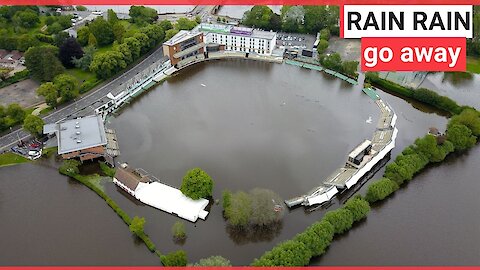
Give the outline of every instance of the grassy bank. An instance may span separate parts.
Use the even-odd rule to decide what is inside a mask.
[[[479,74],[480,72],[480,59],[469,57],[467,57],[466,69],[470,72]]]
[[[11,152],[7,152],[7,153],[0,154],[0,167],[12,165],[29,162],[30,160],[26,158]]]

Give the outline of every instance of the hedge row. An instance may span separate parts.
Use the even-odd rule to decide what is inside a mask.
[[[323,219],[313,224],[303,232],[298,234],[291,240],[280,243],[271,250],[266,252],[259,258],[254,260],[252,266],[304,266],[309,264],[311,258],[317,256],[324,254],[331,243],[335,234],[340,234],[344,233],[350,229],[354,222],[365,218],[368,214],[370,210],[369,202],[359,196],[349,199],[343,207],[326,213]]]
[[[423,88],[417,89],[416,90],[402,86],[390,81],[381,78],[375,73],[368,72],[366,75],[366,81],[377,87],[397,94],[403,97],[411,98],[421,102],[432,106],[436,108],[447,112],[454,115],[462,112],[465,107],[460,106],[454,101],[446,96],[442,96],[435,92],[431,90]]]
[[[7,86],[29,78],[30,74],[30,72],[26,69],[18,72],[17,72],[12,76],[2,81],[0,81],[0,88],[6,87]]]

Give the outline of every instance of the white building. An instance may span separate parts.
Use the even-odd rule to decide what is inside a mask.
[[[232,51],[252,53],[263,55],[271,55],[276,45],[277,33],[272,31],[265,31],[251,28],[232,26],[233,25],[210,24],[201,23],[193,31],[204,32],[204,42],[207,44],[216,44],[223,45],[226,51]]]

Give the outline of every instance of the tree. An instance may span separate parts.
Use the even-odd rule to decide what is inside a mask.
[[[369,185],[367,191],[365,198],[369,203],[373,203],[384,199],[396,191],[399,187],[397,183],[387,178],[383,178]]]
[[[63,29],[60,23],[58,22],[54,22],[54,23],[48,26],[47,28],[47,32],[50,34],[55,34],[60,33]]]
[[[320,39],[322,40],[326,40],[327,42],[330,38],[330,30],[327,28],[322,29],[319,33],[320,35]]]
[[[357,61],[344,61],[342,64],[341,69],[340,71],[348,75],[355,76],[357,75],[357,71],[359,62]]]
[[[145,218],[140,218],[137,216],[135,216],[132,220],[130,226],[129,224],[129,229],[130,231],[138,236],[143,236],[144,234],[144,232]]]
[[[350,211],[351,212],[353,217],[353,221],[356,222],[364,218],[366,218],[371,209],[369,204],[366,200],[359,196],[357,196],[350,199],[345,203],[344,208]]]
[[[168,20],[162,20],[162,21],[158,23],[160,27],[163,27],[161,28],[165,30],[163,31],[167,31],[173,28],[173,27],[170,21]]]
[[[81,26],[77,31],[77,40],[82,46],[86,46],[88,44],[90,33],[89,27],[85,26]]]
[[[317,51],[319,55],[323,54],[325,52],[329,45],[329,42],[326,40],[321,39],[320,41],[319,39],[319,42],[317,46]]]
[[[152,8],[141,6],[131,6],[129,10],[129,15],[131,19],[132,22],[136,24],[143,25],[152,23],[158,19],[158,15],[156,10]]]
[[[229,260],[221,256],[210,256],[210,257],[198,260],[200,261],[196,263],[192,266],[202,267],[211,266],[220,266],[224,267],[228,266],[232,266]]]
[[[180,221],[176,221],[172,227],[172,233],[174,238],[178,240],[181,240],[186,238],[187,237],[184,223]]]
[[[330,211],[326,213],[323,219],[333,225],[335,233],[336,234],[341,234],[349,230],[352,226],[354,221],[353,216],[353,215],[349,210],[342,208],[340,208],[333,211]]]
[[[472,132],[472,135],[476,136],[480,136],[480,112],[479,112],[474,109],[465,109],[458,115],[454,115],[450,120],[447,127],[449,128],[455,125],[464,125],[468,127]]]
[[[163,265],[164,266],[186,266],[188,261],[187,262],[187,257],[186,252],[182,250],[179,250],[175,252],[172,252],[166,255],[162,255],[160,258]]]
[[[138,40],[141,48],[141,53],[145,53],[150,49],[149,40],[148,36],[146,34],[142,33],[138,32],[140,33],[135,33],[133,37]]]
[[[171,30],[167,30],[165,34],[165,40],[169,40],[170,39],[178,33],[180,31],[177,29],[169,29]]]
[[[47,82],[42,84],[41,84],[39,88],[37,90],[37,94],[42,96],[44,97],[46,102],[50,107],[54,107],[57,105],[58,89],[52,82]]]
[[[60,32],[59,32],[54,35],[53,36],[54,44],[58,47],[59,47],[63,44],[64,44],[67,39],[71,37],[67,32],[62,31]]]
[[[74,37],[70,37],[65,40],[65,42],[60,46],[59,51],[59,57],[62,63],[66,68],[70,68],[74,67],[74,65],[73,58],[78,59],[82,57],[84,53],[81,46]]]
[[[94,35],[99,46],[102,47],[107,45],[112,44],[115,38],[113,31],[112,25],[110,24],[101,17],[97,17],[91,24],[90,22],[89,28],[90,32]]]
[[[213,182],[210,176],[206,172],[199,168],[195,168],[188,171],[184,177],[180,189],[184,195],[193,199],[193,200],[197,200],[201,198],[206,198],[212,196],[213,188]]]
[[[123,44],[126,44],[128,47],[130,51],[133,58],[134,59],[138,58],[140,56],[141,50],[141,45],[139,41],[136,38],[132,37],[127,37],[129,38],[125,38]]]
[[[224,214],[228,221],[230,225],[242,227],[249,225],[251,213],[252,213],[252,209],[251,205],[252,205],[250,196],[244,192],[237,192],[231,196],[230,202],[230,206],[224,209]]]
[[[250,10],[245,12],[243,16],[242,22],[244,25],[257,27],[263,29],[268,30],[272,29],[271,26],[271,20],[274,15],[273,11],[267,6],[257,5],[253,7]]]
[[[133,57],[131,52],[127,44],[123,43],[115,47],[114,49],[119,52],[123,55],[123,60],[128,64],[132,63],[133,61]]]
[[[96,47],[98,44],[96,37],[92,34],[94,33],[90,33],[89,35],[88,42],[88,46],[91,47]]]
[[[95,47],[91,46],[88,46],[84,48],[84,53],[82,57],[78,59],[74,57],[72,60],[73,64],[74,62],[75,67],[79,68],[85,71],[88,71],[91,63],[93,59],[94,55],[96,51]]]
[[[54,78],[54,83],[58,90],[59,88],[59,97],[61,97],[63,103],[64,102],[69,101],[75,98],[79,95],[78,88],[78,82],[76,78],[71,75],[67,74],[60,74]]]
[[[334,234],[334,229],[332,225],[325,221],[321,221],[323,222],[318,222],[314,224],[310,227],[305,230],[304,232],[297,234],[294,240],[303,243],[307,247],[310,253],[310,256],[319,256],[323,254],[326,250],[326,249],[330,244],[333,238]]]
[[[76,10],[79,11],[87,11],[87,8],[84,6],[78,5],[77,7],[76,5]]]
[[[39,40],[34,36],[30,34],[25,34],[20,36],[19,36],[17,40],[17,49],[20,51],[25,51],[29,49],[31,47],[37,46],[39,44]]]
[[[69,176],[75,176],[73,175],[79,174],[79,170],[78,166],[80,165],[80,162],[76,160],[72,159],[68,160],[65,160],[63,161],[61,167],[60,165],[59,171],[60,173]]]
[[[127,66],[127,63],[125,62],[123,54],[117,51],[113,50],[112,51],[108,51],[104,53],[96,53],[90,65],[90,70],[95,73],[99,78],[104,79],[108,78],[112,76],[119,71]]]
[[[14,16],[12,20],[15,25],[19,27],[30,28],[32,28],[36,26],[40,21],[39,17],[37,13],[30,9],[27,9],[23,11],[18,11]]]
[[[125,35],[126,30],[125,29],[124,25],[118,22],[114,24],[113,23],[112,32],[113,30],[115,40],[120,43],[122,42]]]
[[[24,119],[26,115],[26,113],[22,108],[21,106],[15,103],[11,103],[13,104],[9,104],[6,111],[7,116],[11,119],[16,123],[22,122]]]
[[[263,256],[258,259],[255,259],[252,265],[255,266],[304,266],[308,264],[311,258],[311,254],[306,246],[301,242],[293,240],[289,240],[280,244],[275,247],[270,251],[266,252]]]
[[[472,135],[472,131],[466,126],[461,124],[456,124],[450,126],[447,132],[447,140],[451,142],[452,142],[453,145],[455,149],[455,151],[463,151],[470,148],[474,146],[477,140],[476,136]]]
[[[256,225],[265,226],[277,221],[281,220],[284,214],[283,207],[283,201],[278,194],[270,190],[266,189],[256,188],[249,192],[252,209],[251,214],[249,220],[251,224]]]
[[[342,69],[342,61],[340,55],[337,53],[332,53],[334,54],[326,55],[321,55],[319,61],[320,59],[320,63],[325,67],[329,69],[337,71],[341,71]]]
[[[198,23],[194,20],[190,20],[182,17],[177,20],[175,27],[178,30],[190,30],[194,28]]]
[[[45,124],[45,122],[39,117],[31,114],[27,116],[26,116],[24,120],[23,127],[26,130],[30,133],[35,136],[42,134],[43,128],[43,127]]]
[[[119,20],[117,16],[117,15],[113,9],[108,9],[107,12],[107,20],[112,26],[116,24]]]
[[[33,77],[38,80],[43,81],[52,81],[55,76],[63,72],[64,68],[61,63],[57,57],[58,53],[58,48],[50,45],[42,46],[33,47],[29,48],[25,55],[25,65],[30,71]]]

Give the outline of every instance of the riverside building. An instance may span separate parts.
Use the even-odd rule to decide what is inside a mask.
[[[203,33],[183,30],[181,30],[174,36],[163,44],[164,55],[169,57],[172,66],[174,66],[181,61],[187,58],[194,56],[203,55],[205,44],[203,40],[204,36]]]

